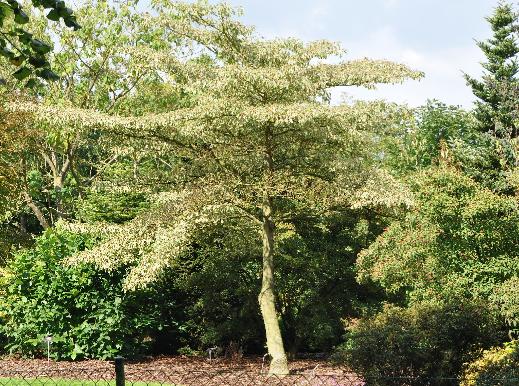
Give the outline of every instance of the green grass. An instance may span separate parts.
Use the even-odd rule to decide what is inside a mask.
[[[0,386],[115,386],[115,381],[97,381],[77,380],[73,380],[49,378],[28,379],[6,378],[0,378]],[[126,381],[126,386],[176,386],[171,384],[151,382],[136,382]]]

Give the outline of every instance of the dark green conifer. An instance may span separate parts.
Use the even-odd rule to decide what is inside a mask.
[[[486,58],[482,65],[485,70],[481,80],[473,78],[465,73],[465,77],[474,94],[477,98],[475,112],[479,125],[479,129],[484,132],[489,132],[500,138],[514,138],[518,136],[519,82],[518,76],[519,70],[518,56],[519,50],[518,38],[519,24],[519,16],[510,3],[501,0],[491,16],[486,18],[493,30],[493,37],[485,41],[481,41],[476,44],[482,50]]]

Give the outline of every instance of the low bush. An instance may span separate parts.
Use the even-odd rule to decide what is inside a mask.
[[[514,386],[519,384],[519,341],[514,341],[505,343],[504,346],[490,349],[483,352],[482,356],[467,365],[462,379],[461,386]]]
[[[473,358],[473,353],[480,349],[489,348],[504,338],[505,333],[501,331],[500,324],[482,304],[471,304],[459,302],[443,304],[418,303],[408,308],[404,308],[388,305],[377,315],[359,320],[347,326],[346,340],[338,350],[337,358],[346,364],[354,371],[371,380],[370,385],[391,385],[391,380],[400,377],[408,377],[417,378],[409,382],[410,385],[423,385],[428,383],[423,378],[457,377],[460,373],[464,362]]]

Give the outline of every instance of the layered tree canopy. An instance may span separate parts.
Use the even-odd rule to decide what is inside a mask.
[[[312,216],[332,210],[340,210],[362,202],[392,205],[408,204],[406,193],[387,173],[374,172],[371,150],[377,138],[408,116],[408,110],[381,102],[334,106],[330,105],[329,89],[338,86],[358,86],[373,87],[378,83],[397,83],[409,78],[419,78],[421,74],[394,63],[367,59],[330,64],[330,57],[342,57],[343,51],[337,44],[322,41],[307,44],[293,39],[267,41],[256,37],[252,30],[236,21],[234,11],[226,6],[175,4],[156,4],[157,22],[162,34],[184,40],[191,48],[186,56],[172,55],[170,47],[161,47],[168,67],[165,75],[172,86],[190,96],[189,104],[169,111],[135,117],[110,115],[82,109],[26,105],[26,111],[37,109],[36,120],[54,127],[76,127],[82,130],[98,130],[174,157],[170,185],[157,199],[155,207],[121,229],[107,236],[107,240],[78,258],[84,261],[93,261],[107,268],[129,263],[136,264],[127,280],[127,288],[138,288],[155,279],[196,239],[196,232],[237,218],[250,222],[259,243],[263,242],[263,284],[259,299],[267,333],[267,343],[272,359],[271,372],[287,373],[286,360],[274,303],[273,272],[275,229],[292,221],[295,216]],[[396,189],[389,194],[358,193],[365,184],[391,186]]]
[[[154,1],[145,13],[136,2],[88,1],[72,12],[61,3],[38,3],[52,12],[26,12],[11,2],[2,29],[21,22],[56,48],[26,40],[40,48],[42,67],[33,66],[32,50],[16,62],[18,82],[6,82],[0,106],[0,252],[7,257],[0,285],[6,300],[0,303],[0,341],[13,352],[39,356],[38,336],[47,327],[58,337],[56,358],[72,359],[156,352],[190,353],[220,344],[270,356],[270,374],[282,376],[288,374],[288,353],[295,355],[299,349],[328,352],[340,343],[346,323],[345,359],[350,367],[366,376],[434,376],[448,372],[458,372],[482,350],[504,342],[507,329],[513,337],[517,324],[518,232],[517,89],[517,15],[513,7],[501,2],[489,19],[495,36],[479,45],[488,59],[482,81],[466,77],[479,101],[473,112],[432,100],[418,109],[378,100],[338,103],[331,98],[334,87],[369,87],[419,80],[424,74],[399,63],[367,58],[350,60],[340,44],[324,40],[306,42],[296,39],[265,39],[240,21],[241,12],[223,3]],[[54,82],[30,82],[43,69],[59,73]],[[6,40],[4,52],[7,61],[15,47]],[[118,323],[127,323],[125,332],[117,328]],[[21,242],[33,248],[19,251]],[[29,80],[32,89],[20,89]]]

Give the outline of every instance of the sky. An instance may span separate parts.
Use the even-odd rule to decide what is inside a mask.
[[[348,52],[348,59],[364,58],[386,59],[406,64],[414,69],[425,72],[425,78],[420,81],[409,81],[402,85],[385,85],[374,91],[349,88],[333,91],[334,100],[355,98],[362,99],[372,99],[381,98],[414,106],[422,105],[429,99],[437,99],[445,103],[470,108],[474,98],[463,77],[463,72],[479,77],[482,71],[479,63],[485,59],[474,41],[490,38],[491,31],[485,19],[497,4],[497,0],[226,0],[229,4],[242,7],[244,12],[243,21],[256,27],[258,34],[266,38],[285,37],[295,37],[307,41],[319,39],[326,39],[340,42]]]

